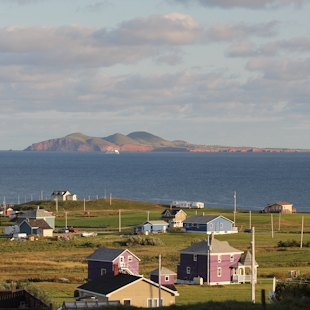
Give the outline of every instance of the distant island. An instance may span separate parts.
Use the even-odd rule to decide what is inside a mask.
[[[73,133],[61,138],[57,138],[35,143],[34,143],[23,151],[68,151],[91,152],[96,151],[101,152],[105,152],[116,149],[122,152],[310,152],[309,149],[270,148],[237,147],[212,145],[202,145],[194,144],[181,140],[169,141],[149,133],[140,131],[125,135],[117,133],[104,138],[88,136],[82,133]]]

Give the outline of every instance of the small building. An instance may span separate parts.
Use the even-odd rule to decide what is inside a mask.
[[[77,290],[81,296],[88,296],[96,298],[100,302],[104,301],[108,302],[111,300],[118,301],[123,305],[147,308],[158,307],[159,303],[159,296],[160,296],[162,306],[169,306],[175,303],[175,297],[179,296],[178,292],[163,285],[161,286],[157,283],[141,276],[126,274],[122,273],[118,273],[118,268],[116,268],[114,272],[110,272],[78,287]]]
[[[176,290],[174,286],[176,273],[164,267],[161,267],[160,272],[160,284],[171,288],[172,289]],[[150,279],[155,282],[158,283],[159,283],[159,269],[157,269],[150,272]]]
[[[72,194],[68,191],[64,190],[65,191],[59,191],[55,190],[51,195],[51,200],[66,201],[70,201],[74,200],[75,201],[77,200],[77,196],[76,194]]]
[[[129,273],[127,274],[139,275],[139,264],[140,260],[137,256],[132,253],[127,249],[98,248],[96,251],[86,258],[88,265],[88,279],[92,280],[114,270],[114,265],[118,265],[119,271]]]
[[[196,202],[180,201],[172,201],[170,205],[171,208],[204,208],[204,203],[202,202]]]
[[[164,233],[167,231],[168,227],[168,223],[166,221],[160,220],[156,220],[158,221],[149,221],[145,222],[134,229],[134,233],[137,234],[144,234],[161,233],[161,232]]]
[[[162,220],[166,221],[169,223],[169,227],[183,227],[183,221],[186,219],[187,215],[182,209],[176,208],[169,208],[162,212],[161,216]]]
[[[195,215],[190,217],[183,221],[183,229],[187,232],[199,232],[209,234],[220,234],[237,233],[238,231],[237,227],[233,227],[234,222],[230,220],[223,216],[213,215]]]
[[[293,204],[289,202],[275,202],[264,207],[261,211],[261,213],[278,213],[287,214],[296,213],[296,209],[294,207],[293,209]]]
[[[38,205],[37,209],[32,210],[28,211],[23,211],[18,213],[17,216],[17,223],[20,225],[23,221],[27,219],[32,220],[38,220],[42,219],[46,221],[49,226],[54,230],[55,228],[55,217],[52,213],[40,208]]]
[[[52,237],[53,235],[53,230],[48,224],[45,220],[41,219],[37,220],[25,219],[19,226],[20,233],[25,233],[28,235],[32,235],[34,234],[45,237]]]
[[[234,283],[241,283],[250,282],[251,278],[245,277],[246,273],[245,268],[251,268],[248,262],[251,258],[248,253],[242,261],[241,256],[243,251],[231,247],[227,241],[222,242],[214,238],[212,234],[204,240],[180,251],[180,262],[177,268],[177,282],[180,283],[194,284],[198,278],[203,278],[202,283],[210,285],[224,285]],[[257,276],[256,269],[258,265],[255,261],[255,281]]]

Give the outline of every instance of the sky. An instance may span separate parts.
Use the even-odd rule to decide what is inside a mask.
[[[22,150],[34,143],[64,136],[77,132],[96,137],[105,137],[116,133],[127,134],[137,131],[145,131],[170,141],[179,139],[192,143],[209,145],[296,148],[310,149],[310,0],[86,0],[0,0],[0,150]]]

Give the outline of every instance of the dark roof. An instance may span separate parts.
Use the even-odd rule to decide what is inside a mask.
[[[230,246],[228,242],[226,241],[220,241],[214,238],[212,239],[210,235],[210,245],[208,244],[208,240],[204,240],[189,247],[179,251],[181,253],[191,253],[196,254],[207,255],[209,249],[211,254],[230,253],[228,254],[237,253],[242,253],[243,251],[237,249]]]
[[[98,248],[96,251],[86,258],[86,260],[106,261],[112,262],[113,261],[125,251],[125,249],[120,249],[102,248]]]
[[[29,226],[33,228],[50,229],[52,229],[52,227],[50,227],[50,226],[45,220],[41,219],[35,220],[31,219],[27,219],[22,222],[24,222],[28,223]]]
[[[92,280],[78,287],[77,289],[92,292],[99,294],[106,295],[129,284],[141,279],[141,276],[137,276],[121,273],[115,276],[113,271]]]
[[[180,212],[181,211],[182,211],[186,214],[182,209],[178,208],[169,208],[171,209],[167,209],[161,213],[161,216],[173,216]]]
[[[123,273],[119,273],[118,275],[114,275],[114,272],[110,272],[106,274],[92,280],[76,288],[85,292],[99,294],[109,297],[108,295],[115,291],[133,283],[137,281],[144,281],[152,285],[159,286],[158,283],[145,278],[142,276],[136,276]],[[162,289],[167,291],[173,294],[173,295],[178,296],[178,293],[174,286],[175,285],[162,285]]]

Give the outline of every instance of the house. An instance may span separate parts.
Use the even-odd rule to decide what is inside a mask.
[[[238,231],[237,227],[233,227],[234,222],[230,220],[223,216],[213,215],[206,215],[195,215],[190,217],[183,221],[183,229],[187,232],[200,232],[208,234],[218,234],[237,233]]]
[[[17,215],[17,223],[20,224],[25,220],[27,219],[32,220],[37,220],[41,219],[45,220],[50,227],[54,230],[55,228],[55,217],[52,213],[40,208],[38,205],[37,209],[32,210],[23,212],[19,212]]]
[[[120,271],[135,275],[139,275],[139,264],[140,260],[137,256],[132,253],[127,249],[98,248],[96,251],[86,258],[88,265],[88,279],[92,280],[102,275],[113,271],[114,265],[117,265]]]
[[[68,191],[59,191],[55,190],[51,195],[51,200],[65,201],[66,200],[70,201],[71,200],[77,200],[77,196],[76,194],[72,194]]]
[[[137,234],[146,234],[163,232],[164,234],[167,230],[168,228],[168,224],[166,221],[160,220],[156,220],[158,221],[149,221],[145,222],[134,229],[134,233]]]
[[[187,215],[182,209],[176,208],[169,208],[162,212],[161,217],[161,219],[166,221],[169,223],[169,227],[183,227],[183,221],[186,219]]]
[[[202,202],[195,202],[179,201],[172,201],[170,205],[170,208],[204,208],[204,203]]]
[[[37,297],[25,289],[19,290],[15,289],[11,289],[13,290],[0,291],[0,309],[10,309],[12,310],[29,309],[52,310],[53,308],[52,304],[47,304],[42,300]]]
[[[296,210],[290,202],[275,202],[264,207],[260,212],[263,213],[278,213],[287,214],[296,213]]]
[[[41,219],[36,220],[26,219],[19,226],[19,232],[22,233],[26,233],[27,235],[31,235],[36,234],[40,236],[48,237],[52,237],[53,235],[53,230],[48,224],[45,220]]]
[[[111,301],[118,301],[123,305],[128,305],[138,307],[157,307],[159,304],[159,295],[161,300],[161,304],[164,306],[169,306],[175,303],[175,297],[179,296],[178,292],[165,286],[161,286],[157,283],[142,276],[132,275],[119,272],[119,268],[115,264],[115,270],[90,281],[80,286],[76,289],[79,293],[80,296],[90,296],[96,298],[99,302],[104,301],[108,302]]]
[[[160,283],[159,280],[159,268],[151,272],[150,273],[150,279],[155,282],[160,284],[171,288],[175,290],[176,290],[174,286],[176,273],[164,267],[161,267],[160,270]]]
[[[224,285],[234,283],[243,283],[251,281],[251,276],[246,276],[249,267],[251,271],[251,265],[248,261],[252,259],[248,252],[245,257],[241,256],[244,251],[231,247],[227,241],[222,242],[214,238],[213,234],[207,237],[208,238],[185,249],[179,251],[180,253],[180,261],[177,267],[177,283],[183,283],[192,284],[196,282],[196,280],[202,278],[202,282],[209,285]],[[258,265],[255,261],[255,281],[257,276],[257,269]]]

